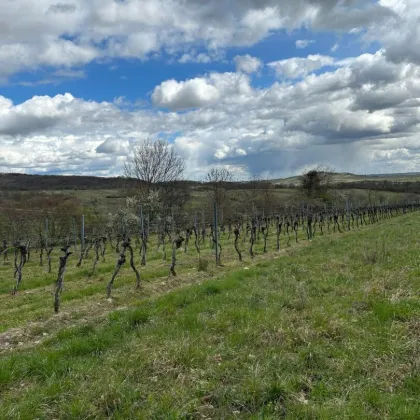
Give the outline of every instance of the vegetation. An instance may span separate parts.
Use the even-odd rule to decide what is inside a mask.
[[[311,200],[316,199],[320,199],[324,201],[331,201],[330,194],[333,187],[332,180],[333,170],[329,168],[325,168],[321,166],[317,167],[317,168],[305,171],[300,178],[300,183],[298,188],[304,198]]]
[[[163,141],[158,148],[137,151],[144,154],[135,184],[109,190],[116,208],[109,205],[103,190],[55,192],[17,192],[4,189],[0,231],[3,242],[0,252],[0,418],[86,418],[171,418],[175,419],[228,418],[417,419],[420,408],[417,398],[420,388],[418,369],[420,318],[418,244],[416,235],[420,221],[418,196],[400,192],[378,191],[371,183],[368,189],[331,188],[335,175],[319,168],[302,175],[300,188],[276,189],[272,182],[255,177],[245,183],[234,182],[230,171],[212,170],[203,184],[180,181],[184,162]],[[159,176],[160,162],[166,159],[176,167]],[[214,200],[219,206],[218,225],[214,226],[212,210]]]
[[[29,191],[52,190],[101,190],[123,189],[129,186],[134,186],[136,180],[128,180],[123,177],[104,178],[92,176],[81,176],[49,175],[37,175],[6,173],[0,174],[0,189],[2,192],[7,191],[14,193],[17,191]]]
[[[0,418],[115,418],[228,418],[417,419],[420,411],[419,394],[418,355],[420,303],[419,299],[420,275],[418,233],[420,214],[411,213],[340,234],[316,235],[312,242],[301,242],[274,254],[262,255],[262,240],[254,246],[259,256],[254,260],[244,254],[243,262],[224,257],[231,262],[222,267],[209,266],[203,273],[180,249],[177,276],[167,280],[167,264],[152,256],[142,275],[146,282],[138,294],[133,295],[133,276],[128,267],[116,281],[114,298],[110,303],[103,298],[104,280],[114,270],[114,261],[103,263],[88,280],[69,263],[62,298],[68,309],[55,317],[44,307],[56,275],[49,275],[31,259],[26,265],[35,275],[13,299],[8,295],[10,268],[7,264],[1,267],[1,318],[0,401]],[[211,248],[202,249],[202,260],[211,258]],[[275,238],[273,234],[268,248],[274,249]]]
[[[9,208],[12,213],[46,209],[53,210],[56,204],[66,201],[78,203],[79,210],[67,210],[66,215],[78,217],[82,214],[89,215],[116,213],[126,205],[127,193],[138,193],[139,180],[124,178],[110,178],[50,176],[15,174],[0,174],[0,192],[3,213],[7,213]],[[347,196],[353,205],[377,205],[416,200],[420,195],[419,176],[412,174],[390,176],[383,181],[384,177],[358,176],[349,174],[331,173],[334,192],[332,202],[341,207]],[[245,182],[228,182],[223,184],[223,190],[227,193],[224,200],[226,208],[235,209],[246,208],[251,212],[253,207],[269,210],[282,208],[286,205],[290,207],[299,207],[302,202],[310,201],[299,193],[298,187],[299,177],[281,180],[263,180],[255,177]],[[179,200],[187,211],[205,211],[212,205],[206,197],[213,196],[210,184],[182,180],[168,183],[169,201],[173,203]],[[50,200],[48,206],[43,204]]]
[[[146,139],[138,146],[133,149],[133,154],[132,159],[127,162],[125,166],[125,176],[129,179],[133,179],[137,181],[137,185],[134,193],[141,202],[153,206],[159,205],[165,208],[176,207],[182,207],[189,198],[189,187],[187,183],[180,182],[186,165],[185,159],[177,154],[171,144],[165,140],[161,139],[154,140],[150,139]]]

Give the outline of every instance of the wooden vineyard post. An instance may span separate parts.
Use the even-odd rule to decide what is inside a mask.
[[[141,204],[140,208],[140,212],[141,232],[141,252],[142,254],[141,265],[144,266],[146,265],[146,239],[144,222],[143,207]]]

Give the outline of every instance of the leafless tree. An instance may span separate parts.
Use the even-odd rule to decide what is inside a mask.
[[[132,160],[126,163],[124,173],[126,177],[133,178],[139,181],[143,190],[148,194],[156,184],[166,184],[180,180],[185,169],[186,164],[184,159],[178,155],[170,143],[165,140],[161,139],[154,140],[150,139],[146,139],[138,146],[133,149],[133,153]]]
[[[185,169],[186,165],[185,159],[179,156],[171,144],[167,141],[163,139],[151,140],[153,139],[146,139],[138,146],[133,149],[132,159],[125,166],[124,175],[129,178],[135,178],[138,182],[138,187],[135,194],[141,203],[149,207],[164,209],[168,209],[172,207],[181,207],[187,202],[190,197],[190,186],[188,182],[182,180],[182,175]]]
[[[205,181],[208,184],[212,191],[212,198],[216,203],[220,209],[226,200],[227,196],[227,191],[226,186],[229,182],[233,182],[234,177],[232,172],[225,168],[212,168],[206,176]]]

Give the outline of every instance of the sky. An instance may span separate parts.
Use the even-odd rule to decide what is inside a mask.
[[[237,179],[247,179],[252,176],[275,178],[295,175],[318,165],[330,166],[336,170],[364,174],[420,171],[420,0],[20,0],[1,0],[0,27],[0,172],[120,176],[135,147],[145,139],[166,138],[187,163],[185,178],[201,181],[212,167],[231,169]]]

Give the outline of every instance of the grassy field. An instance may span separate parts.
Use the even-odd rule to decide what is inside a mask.
[[[86,189],[80,188],[84,183],[77,177],[53,177],[54,182],[49,189],[39,189],[19,190],[19,187],[24,188],[26,183],[17,176],[2,175],[16,189],[8,189],[0,194],[5,194],[5,198],[11,201],[6,206],[20,208],[22,204],[42,194],[50,196],[62,194],[74,197],[93,211],[103,214],[114,213],[126,206],[127,190],[112,187],[115,183],[115,179],[97,178],[93,183],[94,187],[89,188],[90,184],[85,185]],[[269,203],[264,199],[265,191],[261,190],[245,190],[239,189],[229,191],[228,200],[233,207],[239,200],[246,206],[252,197],[258,207],[278,208],[286,203],[297,206],[306,199],[299,195],[297,189],[283,188],[276,188],[270,191]],[[400,202],[406,200],[406,194],[397,192],[350,188],[337,190],[335,194],[337,200],[336,205],[345,206],[345,197],[349,198],[353,205],[361,205]],[[404,174],[374,175],[359,175],[347,173],[334,173],[332,177],[332,183],[348,183],[364,181],[372,181],[379,182],[385,180],[392,182],[418,182],[420,178],[420,173]],[[209,201],[209,191],[198,184],[192,184],[191,189],[191,197],[185,206],[187,211],[200,211],[212,205]],[[272,184],[282,185],[299,184],[299,176],[294,177],[272,180]],[[41,186],[49,186],[47,178],[38,177]],[[63,189],[59,188],[61,179]],[[74,188],[68,187],[74,184]]]
[[[141,273],[144,280],[142,290],[134,294],[134,277],[127,267],[117,279],[112,301],[105,300],[105,286],[115,265],[115,256],[107,257],[94,275],[89,276],[91,263],[86,261],[83,269],[75,269],[73,260],[66,275],[61,314],[52,315],[52,284],[56,275],[46,273],[34,258],[25,266],[21,292],[15,297],[9,296],[13,275],[11,266],[0,267],[0,419],[94,419],[98,418],[191,419],[280,419],[418,419],[420,415],[420,245],[418,237],[420,213],[403,216],[342,234],[317,236],[310,242],[303,240],[279,252],[259,253],[253,261],[247,256],[242,264],[235,260],[232,246],[224,241],[223,268],[210,263],[206,271],[198,271],[197,258],[179,252],[178,278],[167,278],[168,265],[155,250]],[[202,257],[210,262],[212,250],[204,249]],[[273,249],[274,237],[269,245]]]
[[[382,174],[364,175],[349,173],[341,173],[332,173],[331,178],[332,182],[339,183],[348,183],[364,181],[373,181],[378,182],[382,181],[397,182],[420,182],[420,173],[412,173],[390,174]],[[271,180],[275,184],[286,185],[293,184],[298,185],[299,183],[300,176],[292,176],[294,177],[283,178]]]
[[[89,206],[95,201],[98,203],[98,208],[102,213],[107,214],[108,212],[115,213],[126,206],[126,199],[123,191],[113,190],[94,190],[64,191],[43,191],[49,194],[62,194],[74,196],[79,199],[85,204]],[[376,203],[389,202],[403,202],[406,194],[389,191],[371,191],[353,188],[346,190],[340,190],[339,192],[343,197],[348,196],[354,204],[366,205],[369,201],[369,195],[372,202]],[[302,197],[299,197],[295,189],[272,189],[272,207],[275,209],[277,205],[291,204],[296,203],[296,205],[302,201]],[[199,210],[209,207],[209,192],[203,191],[193,190],[189,201],[186,206],[186,211]],[[245,195],[241,196],[246,191],[242,190],[236,190],[231,192],[231,202],[236,202],[238,197],[246,203]],[[263,196],[264,191],[259,190],[255,190],[255,196]],[[336,204],[342,206],[346,202],[344,198]],[[27,192],[28,196],[35,193]]]

